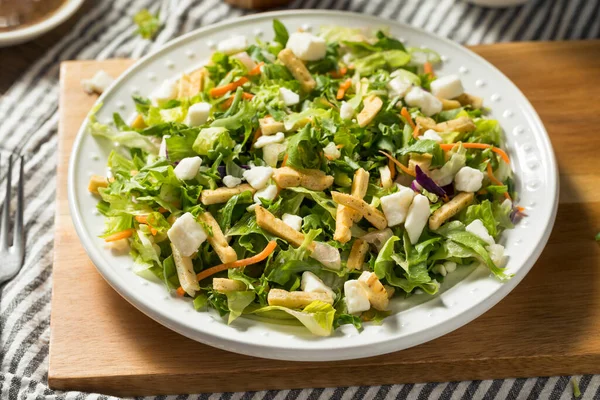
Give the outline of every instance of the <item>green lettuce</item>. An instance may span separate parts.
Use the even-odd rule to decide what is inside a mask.
[[[333,200],[327,196],[324,192],[317,191],[313,191],[302,187],[291,187],[286,189],[293,192],[303,194],[307,197],[309,197],[316,203],[326,211],[334,218],[336,217],[337,207]]]
[[[388,50],[386,51],[377,52],[366,57],[355,60],[355,69],[363,76],[371,75],[381,69],[396,69],[409,63],[412,57],[407,53],[401,50]]]
[[[246,207],[254,202],[253,199],[252,192],[248,190],[241,193],[230,198],[224,206],[220,205],[217,216],[217,220],[222,230],[227,232],[231,227],[232,221],[239,219],[244,214]]]
[[[213,127],[209,128],[205,128],[200,131],[192,146],[193,150],[198,154],[207,156],[211,159],[216,159],[220,155],[226,156],[231,153],[231,151],[235,145],[235,143],[230,136],[227,129],[222,127]]]
[[[319,169],[321,162],[321,158],[319,154],[321,147],[317,140],[312,136],[310,125],[306,125],[300,132],[289,137],[286,152],[288,156],[287,162],[287,166],[298,169]]]
[[[289,34],[286,27],[285,26],[282,22],[277,19],[273,19],[273,29],[275,34],[274,39],[275,41],[280,43],[282,45],[281,46],[285,47],[289,38]]]
[[[482,261],[499,280],[508,280],[512,275],[506,274],[503,268],[496,266],[490,256],[486,248],[487,243],[477,236],[464,230],[464,225],[456,220],[457,223],[452,223],[437,230],[436,233],[440,234],[451,241],[463,247],[468,251],[471,251],[472,256]]]
[[[429,294],[435,294],[439,289],[439,283],[432,279],[429,274],[425,262],[414,263],[400,252],[396,252],[394,248],[395,243],[401,240],[398,236],[392,236],[385,244],[380,251],[374,263],[374,271],[379,279],[385,279],[391,285],[399,288],[407,293],[411,293],[415,288],[419,288]],[[405,237],[404,243],[406,247],[410,243]],[[400,266],[402,272],[396,273],[397,266]]]
[[[158,154],[160,144],[152,140],[152,138],[142,135],[136,131],[132,130],[128,131],[118,131],[106,124],[100,123],[97,119],[95,113],[97,108],[90,113],[87,131],[94,136],[103,137],[113,142],[129,148],[140,149],[151,154]]]
[[[253,291],[235,291],[226,293],[227,303],[229,310],[228,324],[230,324],[241,315],[244,311],[254,300],[256,295]]]
[[[437,142],[433,140],[418,140],[413,144],[407,147],[400,149],[399,154],[402,155],[406,155],[412,153],[422,154],[427,153],[432,155],[431,166],[436,167],[444,164],[444,155],[443,151]]]
[[[280,306],[269,306],[258,309],[252,312],[257,315],[266,314],[270,314],[274,311],[282,311],[297,319],[303,325],[313,334],[319,336],[330,336],[332,332],[334,319],[336,310],[330,304],[319,301],[314,301],[307,306],[301,311],[295,310]]]
[[[498,233],[497,227],[498,223],[493,211],[492,204],[489,200],[485,200],[480,204],[476,205],[472,205],[467,208],[465,216],[464,224],[467,225],[477,219],[481,220],[486,228],[488,232],[491,236],[495,238]]]

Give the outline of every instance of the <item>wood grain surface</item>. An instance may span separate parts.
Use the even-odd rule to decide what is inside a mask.
[[[78,82],[102,68],[115,76],[132,63],[126,60],[63,63],[61,71],[60,144],[58,171],[55,259],[53,282],[49,384],[54,389],[73,389],[119,395],[141,395],[382,384],[591,373],[600,373],[600,249],[593,237],[600,228],[600,170],[596,167],[600,145],[600,105],[590,100],[600,85],[600,41],[501,44],[473,47],[475,51],[493,63],[521,88],[539,113],[550,135],[559,164],[561,184],[560,203],[555,227],[547,246],[536,265],[514,291],[491,310],[473,322],[437,340],[394,354],[352,361],[312,363],[273,361],[234,354],[206,346],[183,337],[156,323],[128,304],[101,278],[81,247],[70,219],[67,201],[67,162],[75,134],[95,99],[83,93]]]

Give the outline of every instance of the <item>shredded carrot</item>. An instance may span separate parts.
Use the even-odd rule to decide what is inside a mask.
[[[420,136],[420,126],[418,125],[416,125],[413,130],[412,136],[416,139]]]
[[[231,95],[227,100],[222,103],[221,104],[221,108],[224,110],[229,108],[232,104],[235,97],[235,95]],[[242,98],[245,100],[251,100],[254,96],[253,94],[244,92],[243,94],[242,92]]]
[[[135,215],[135,220],[141,224],[145,224],[148,225],[149,228],[152,235],[155,236],[158,232],[158,230],[151,226],[148,222],[148,216],[146,215],[137,215],[136,217]]]
[[[261,72],[261,68],[264,64],[264,62],[260,62],[252,69],[248,72],[249,77],[250,76],[259,75]]]
[[[234,96],[232,95],[226,100],[222,103],[221,104],[221,108],[222,110],[226,110],[226,109],[230,108],[233,102]]]
[[[258,128],[255,132],[253,136],[252,142],[252,146],[262,135],[262,132],[260,128]]]
[[[521,213],[523,213],[525,210],[525,208],[520,206],[517,206],[516,209]]]
[[[117,241],[118,240],[127,238],[132,236],[135,231],[133,228],[131,228],[109,235],[103,239],[107,242]]]
[[[492,167],[490,162],[488,162],[486,167],[487,171],[487,174],[491,182],[497,185],[501,186],[505,185],[493,175],[493,172]],[[509,193],[508,192],[504,192],[504,197],[507,199],[512,201],[512,200]]]
[[[388,159],[388,167],[390,171],[391,175],[391,179],[394,180],[396,176],[396,170],[394,162],[390,159]]]
[[[344,148],[344,144],[340,144],[336,145],[337,150],[338,149],[340,149]]]
[[[411,127],[414,131],[416,129],[416,125],[412,119],[412,118],[406,107],[403,107],[401,110],[401,114],[407,121],[407,122]]]
[[[340,100],[344,98],[346,92],[350,87],[352,83],[352,79],[348,79],[341,84],[340,84],[336,97],[337,100]]]
[[[342,78],[348,72],[348,68],[346,67],[342,67],[338,70],[334,70],[329,72],[329,74],[332,78],[337,79]]]
[[[288,155],[289,154],[285,153],[283,158],[281,166],[282,168],[285,167],[286,164],[288,159]]]
[[[168,212],[168,210],[167,209],[163,207],[159,207],[158,212],[162,214]]]
[[[433,67],[431,63],[428,61],[426,62],[425,62],[423,66],[424,70],[424,73],[432,76],[433,78],[434,74]]]
[[[268,257],[274,251],[277,246],[277,242],[273,240],[269,242],[267,246],[259,253],[251,257],[233,262],[221,264],[210,268],[199,273],[198,273],[196,277],[197,281],[201,281],[219,272],[227,270],[227,269],[244,267],[250,265],[255,264],[262,261]],[[177,293],[182,296],[186,293],[180,286],[177,290]]]
[[[384,155],[391,161],[396,165],[405,173],[411,176],[416,177],[415,173],[405,166],[392,156],[389,154],[385,152],[380,150],[379,152]]]
[[[220,97],[231,91],[235,90],[237,87],[241,86],[249,81],[247,77],[242,77],[237,80],[228,84],[218,87],[211,89],[210,92],[211,97]]]
[[[508,164],[511,162],[506,152],[499,148],[488,144],[480,143],[462,143],[462,147],[469,149],[485,149],[490,148],[496,153]],[[440,146],[444,151],[449,151],[460,143],[452,143],[450,144],[440,144]]]
[[[482,189],[478,191],[477,194],[482,195],[484,195],[488,193],[487,190],[483,189]]]

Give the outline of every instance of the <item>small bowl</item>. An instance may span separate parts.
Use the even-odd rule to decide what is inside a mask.
[[[0,32],[0,47],[5,47],[15,45],[29,41],[45,33],[59,25],[65,21],[75,13],[83,3],[84,0],[68,0],[49,16],[32,25],[28,25],[22,28],[18,28],[14,30],[5,32]]]

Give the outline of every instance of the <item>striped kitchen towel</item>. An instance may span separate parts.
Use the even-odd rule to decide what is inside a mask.
[[[104,59],[116,57],[138,58],[157,49],[173,38],[199,27],[248,13],[217,0],[95,0],[94,5],[58,43],[51,48],[21,76],[0,100],[0,146],[4,150],[26,154],[26,199],[25,221],[28,234],[28,249],[24,266],[16,278],[0,288],[0,399],[110,399],[107,395],[52,391],[48,388],[47,381],[54,211],[58,110],[58,84],[59,62],[72,59]],[[413,25],[466,44],[529,40],[561,40],[595,38],[600,36],[600,0],[530,0],[525,5],[504,9],[483,8],[458,0],[294,0],[287,7],[348,10],[392,19]],[[154,399],[361,399],[403,399],[538,398],[569,399],[574,396],[569,377],[540,378],[396,385],[375,387],[352,387],[202,395],[159,396]],[[133,15],[142,8],[160,12],[163,28],[153,42],[137,37],[132,21]],[[600,376],[575,376],[584,397],[600,397]]]

